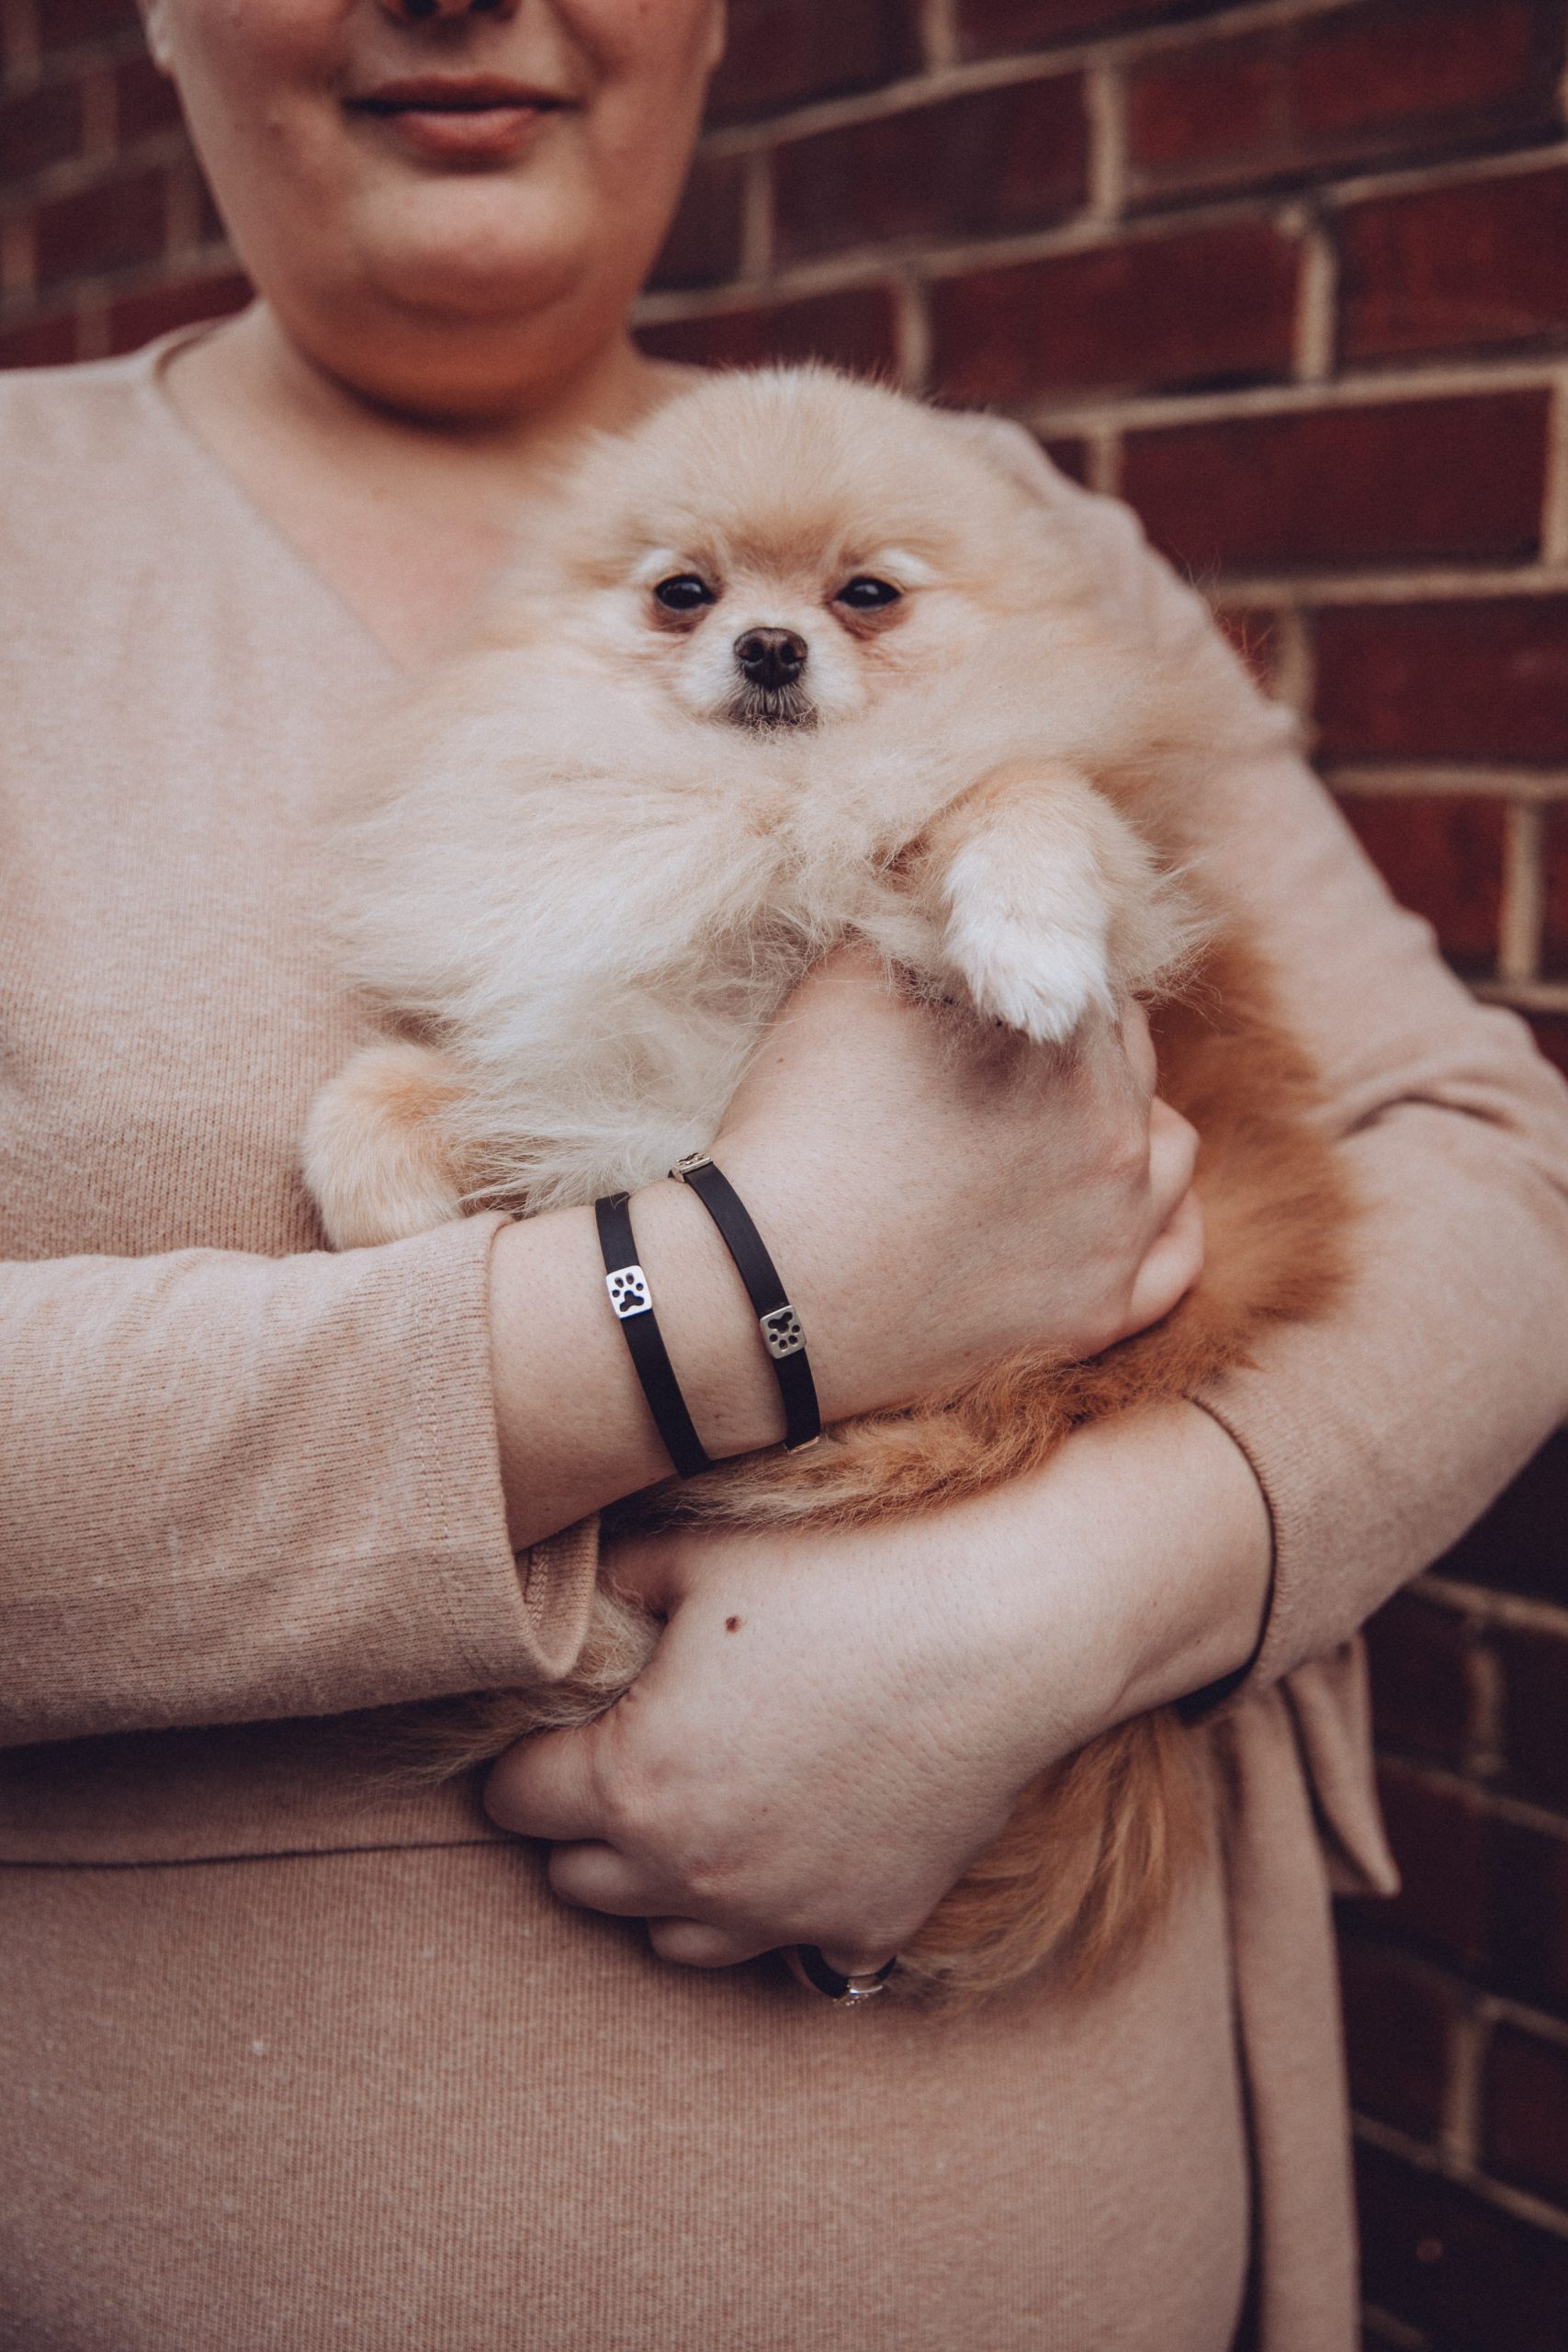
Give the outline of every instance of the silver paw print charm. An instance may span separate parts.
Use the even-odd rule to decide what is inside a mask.
[[[761,1329],[770,1355],[776,1360],[785,1358],[802,1351],[805,1345],[804,1334],[795,1310],[787,1302],[782,1306],[759,1318]]]
[[[605,1278],[609,1296],[615,1317],[623,1321],[650,1310],[651,1301],[648,1281],[640,1265],[635,1263],[611,1272]]]

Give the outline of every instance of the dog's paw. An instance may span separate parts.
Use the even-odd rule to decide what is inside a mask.
[[[947,949],[978,1012],[1036,1043],[1066,1044],[1092,1012],[1113,1012],[1116,1000],[1111,973],[1106,926],[1074,928],[1024,923],[1005,915],[990,914],[967,922],[955,919],[949,932]]]
[[[316,1097],[303,1139],[303,1172],[331,1246],[337,1250],[372,1246],[411,1236],[462,1216],[463,1203],[457,1177],[439,1127],[439,1114],[451,1102],[453,1087],[437,1054],[419,1045],[392,1042],[364,1050]]]

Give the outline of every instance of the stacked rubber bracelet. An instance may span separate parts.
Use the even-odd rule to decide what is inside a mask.
[[[748,1211],[723,1173],[704,1152],[677,1160],[671,1172],[694,1193],[714,1221],[747,1290],[779,1387],[786,1417],[785,1450],[796,1453],[815,1444],[822,1435],[820,1410],[799,1316],[788,1297],[779,1273]]]
[[[637,1260],[626,1194],[623,1193],[599,1198],[594,1206],[608,1295],[658,1430],[679,1476],[691,1478],[714,1466],[696,1432],[657,1322],[649,1279]]]
[[[817,1442],[821,1434],[820,1411],[801,1324],[761,1237],[733,1188],[705,1153],[696,1153],[679,1161],[670,1173],[688,1185],[712,1217],[746,1287],[779,1387],[785,1412],[785,1449],[795,1453]],[[596,1200],[594,1210],[609,1297],[660,1437],[679,1476],[689,1479],[713,1467],[694,1424],[657,1321],[649,1277],[638,1261],[626,1193],[619,1193]]]

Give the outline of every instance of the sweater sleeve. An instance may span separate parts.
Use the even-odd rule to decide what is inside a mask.
[[[1272,1609],[1249,1683],[1257,1689],[1335,1649],[1400,1585],[1456,1539],[1568,1413],[1568,1091],[1512,1013],[1479,1004],[1445,967],[1428,925],[1398,909],[1334,804],[1296,750],[1294,721],[1260,695],[1201,601],[1149,549],[1131,512],[1053,477],[1046,493],[1087,537],[1110,594],[1152,649],[1209,674],[1235,704],[1243,750],[1214,763],[1197,825],[1206,871],[1272,953],[1285,1016],[1315,1056],[1327,1090],[1328,1117],[1362,1197],[1354,1279],[1337,1307],[1318,1322],[1278,1328],[1258,1350],[1256,1364],[1218,1380],[1198,1401],[1222,1423],[1253,1465],[1272,1515],[1276,1548]]]
[[[586,1622],[596,1550],[592,1529],[572,1531],[516,1561],[507,1541],[491,1385],[487,1261],[500,1218],[486,1215],[381,1249],[276,1259],[204,1250],[139,1258],[85,1257],[0,1266],[0,1739],[14,1744],[120,1730],[320,1714],[553,1678],[570,1664]]]

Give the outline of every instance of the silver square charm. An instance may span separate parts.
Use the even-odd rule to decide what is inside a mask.
[[[612,1306],[617,1318],[623,1321],[651,1311],[651,1296],[647,1278],[639,1264],[633,1263],[606,1273],[605,1282]]]
[[[677,1159],[670,1170],[671,1176],[682,1180],[690,1172],[713,1164],[707,1152],[694,1151]]]
[[[806,1343],[799,1318],[792,1306],[786,1301],[783,1306],[759,1318],[760,1327],[770,1355],[777,1361],[803,1351]]]

